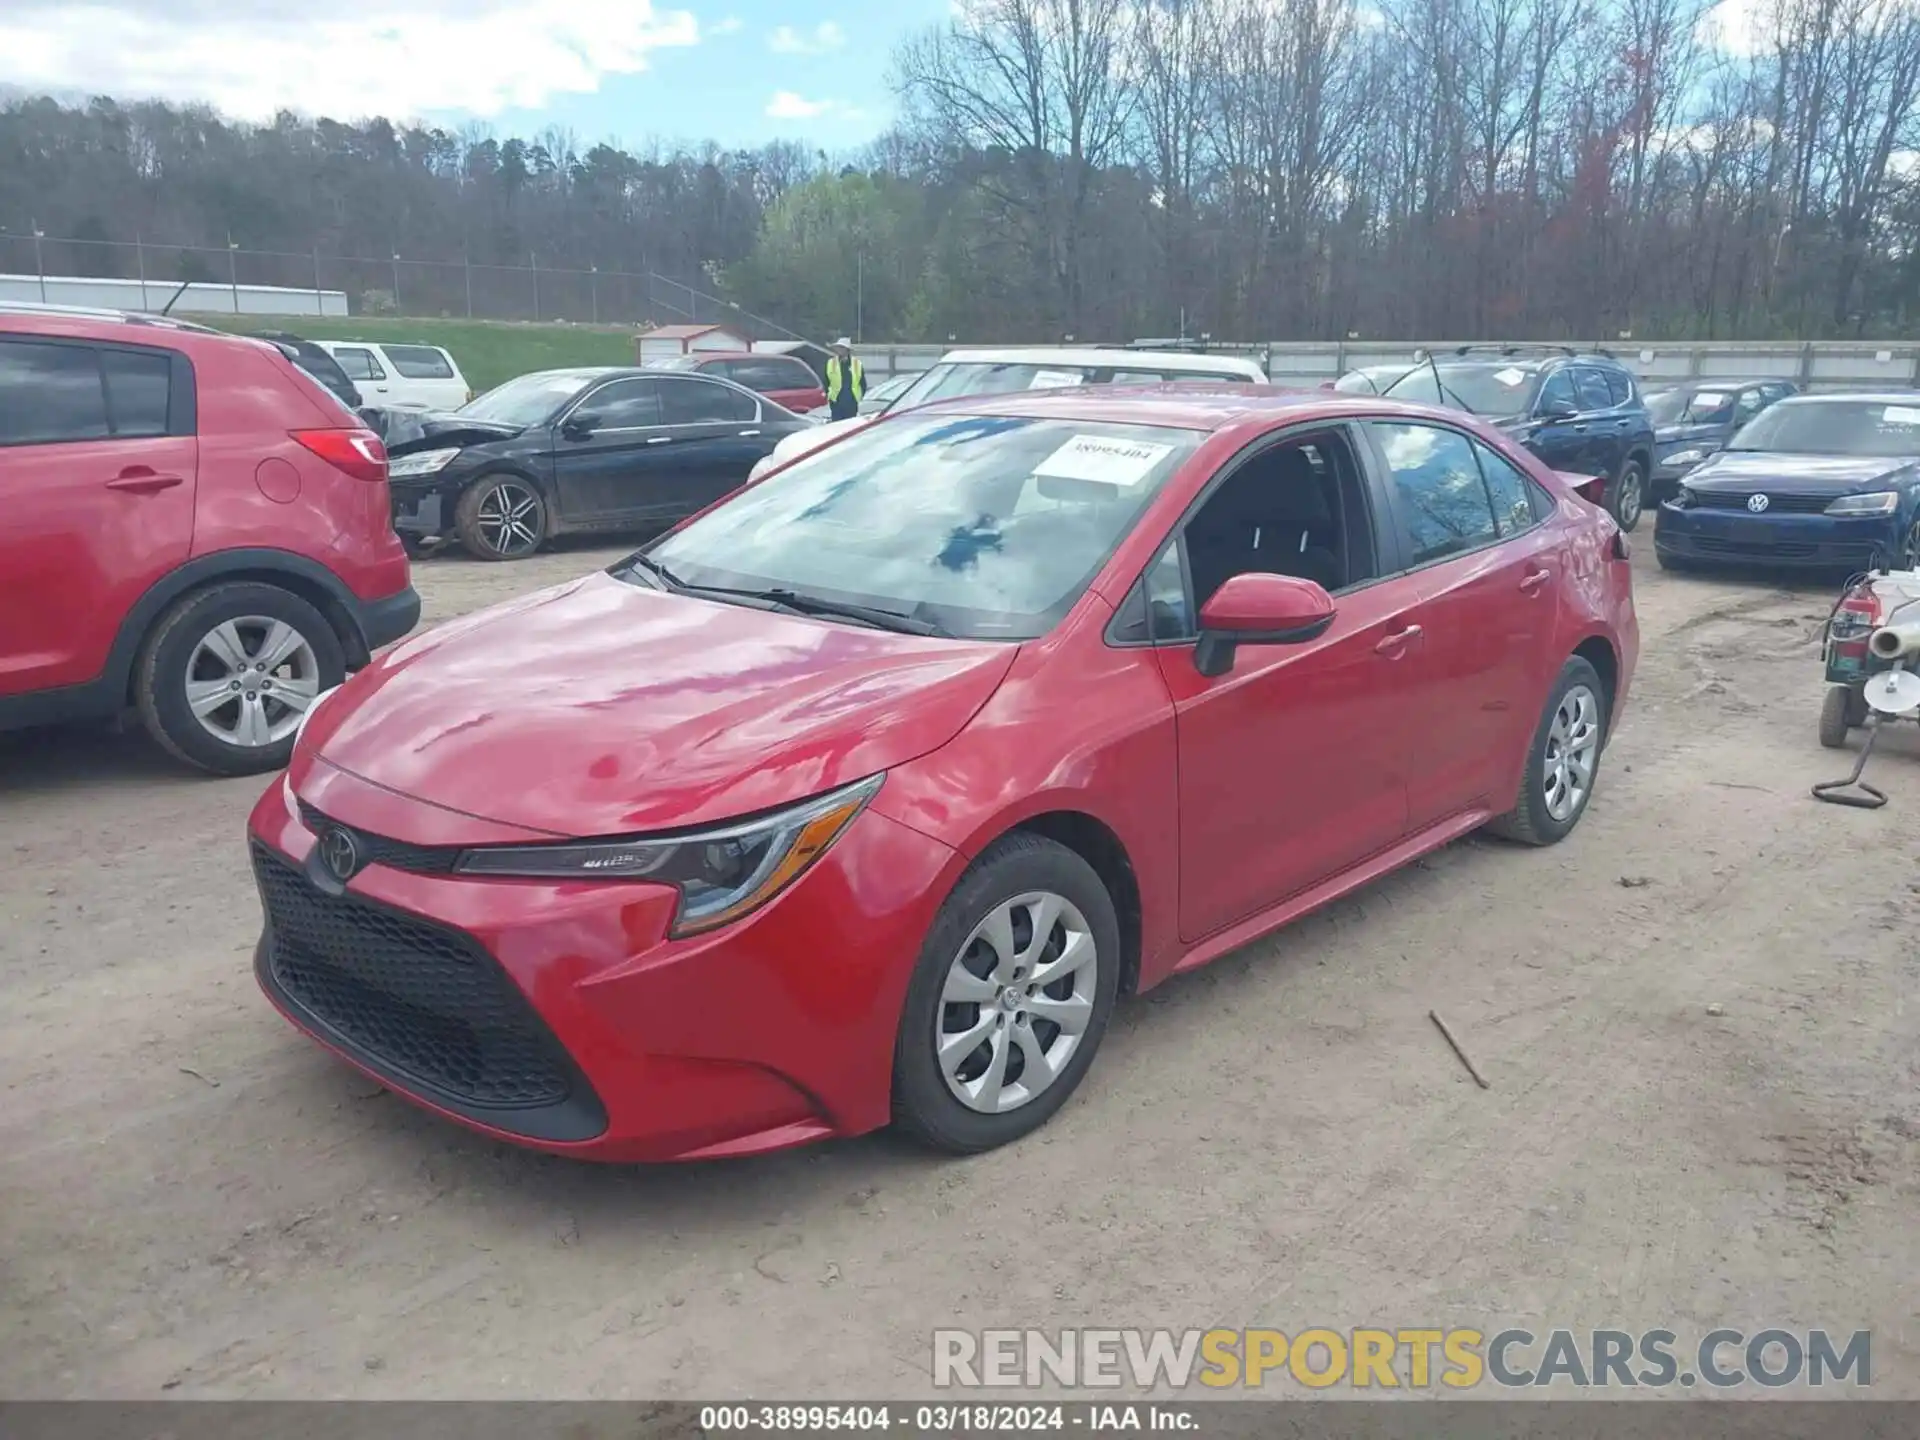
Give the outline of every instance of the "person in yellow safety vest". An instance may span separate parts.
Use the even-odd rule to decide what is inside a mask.
[[[860,401],[864,394],[864,371],[860,360],[851,354],[851,340],[841,336],[831,347],[832,352],[826,364],[826,392],[832,419],[837,421],[857,416]]]

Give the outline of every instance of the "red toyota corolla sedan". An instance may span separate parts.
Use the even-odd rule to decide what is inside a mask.
[[[1464,417],[1364,397],[1188,389],[1024,393],[931,407],[860,430],[739,492],[618,566],[409,639],[314,708],[288,772],[251,815],[251,855],[267,918],[255,968],[267,995],[294,1024],[400,1094],[490,1135],[584,1158],[641,1160],[739,1155],[893,1124],[946,1151],[980,1151],[1032,1131],[1066,1101],[1093,1062],[1117,999],[1198,966],[1462,834],[1488,824],[1521,842],[1554,843],[1581,819],[1639,647],[1625,542],[1608,516],[1500,435]]]

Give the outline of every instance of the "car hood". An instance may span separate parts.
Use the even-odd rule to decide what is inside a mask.
[[[783,463],[813,451],[843,436],[873,423],[877,417],[872,415],[857,415],[846,419],[813,425],[790,433],[774,447],[770,457]]]
[[[672,595],[597,574],[438,627],[387,652],[314,717],[304,744],[330,764],[381,787],[484,819],[563,836],[618,835],[716,822],[791,803],[916,759],[951,740],[989,698],[1013,662],[1019,646],[923,638]]]
[[[390,455],[400,455],[430,448],[440,448],[450,444],[465,446],[512,438],[522,433],[526,427],[498,422],[479,420],[447,412],[390,410],[387,446]]]
[[[1659,427],[1655,432],[1656,441],[1663,446],[1688,441],[1716,441],[1723,437],[1726,427],[1718,424],[1684,424]]]
[[[1884,488],[1920,461],[1913,457],[1823,456],[1772,452],[1720,450],[1687,477],[1686,486],[1693,491],[1748,493],[1766,485],[1778,486],[1783,491],[1811,495],[1839,495]]]

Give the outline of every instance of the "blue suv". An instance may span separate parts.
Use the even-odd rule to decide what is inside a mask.
[[[1444,357],[1432,355],[1385,390],[1390,398],[1463,410],[1506,430],[1550,467],[1573,475],[1605,477],[1603,505],[1624,532],[1635,528],[1646,505],[1655,439],[1654,426],[1634,376],[1623,364],[1605,352],[1581,353],[1566,347],[1511,345],[1503,346],[1464,346]]]

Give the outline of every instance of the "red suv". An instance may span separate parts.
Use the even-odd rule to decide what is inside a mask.
[[[365,424],[272,344],[148,316],[0,306],[0,490],[9,520],[0,529],[0,730],[138,712],[151,735],[175,757],[218,774],[255,773],[285,765],[305,711],[380,647],[413,629],[420,610],[403,547],[391,528],[385,450]]]
[[[1561,841],[1586,812],[1639,649],[1627,549],[1615,522],[1507,436],[1469,417],[1382,400],[1231,387],[1051,390],[941,403],[858,431],[733,494],[622,565],[435,629],[384,656],[315,712],[288,769],[251,814],[251,854],[267,918],[255,968],[268,995],[293,1022],[404,1095],[492,1134],[578,1156],[625,1160],[739,1154],[895,1124],[941,1148],[969,1152],[1010,1141],[1046,1120],[1089,1070],[1118,996],[1151,989],[1482,825],[1526,844]]]
[[[682,370],[724,377],[767,398],[783,408],[801,414],[828,403],[820,377],[800,359],[787,355],[741,352],[702,352],[658,362],[655,368]]]

